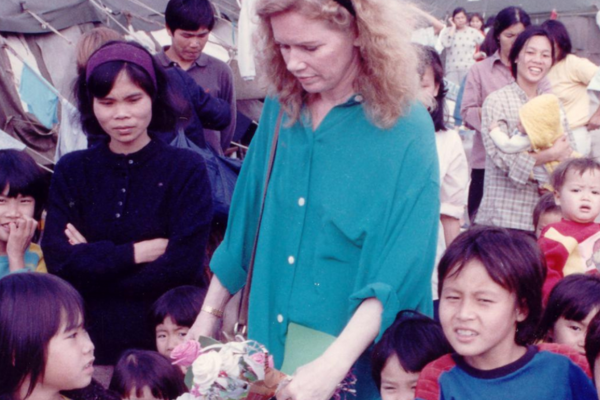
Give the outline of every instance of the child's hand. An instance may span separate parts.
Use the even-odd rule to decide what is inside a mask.
[[[6,250],[9,261],[9,269],[11,272],[16,271],[25,267],[24,260],[24,255],[27,250],[36,231],[38,223],[35,219],[27,216],[24,216],[9,224],[9,234],[6,247]]]
[[[521,123],[521,121],[519,121],[517,125],[517,129],[523,134],[526,134],[526,131],[524,127]]]
[[[82,244],[87,243],[86,239],[72,224],[68,223],[65,230],[65,234],[67,237],[71,245]]]
[[[490,128],[489,126],[490,131],[491,131],[499,127],[499,125],[497,121],[493,121],[490,125]]]

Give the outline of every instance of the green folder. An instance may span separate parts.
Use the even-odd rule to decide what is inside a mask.
[[[285,374],[292,375],[298,367],[310,363],[323,354],[328,347],[336,340],[336,337],[320,331],[291,322],[289,322],[284,355],[283,364],[280,370]]]

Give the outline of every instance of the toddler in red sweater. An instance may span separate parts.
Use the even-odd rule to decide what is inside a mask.
[[[600,269],[600,225],[594,221],[600,213],[600,164],[590,158],[574,158],[566,161],[557,167],[551,177],[551,184],[554,189],[556,203],[561,207],[562,217],[560,222],[548,225],[542,232],[538,242],[545,256],[548,270],[543,290],[545,300],[557,282],[565,276],[575,273],[597,273]]]

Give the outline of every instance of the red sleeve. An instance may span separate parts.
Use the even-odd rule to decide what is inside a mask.
[[[589,378],[592,378],[592,375],[590,367],[586,357],[574,349],[567,345],[562,344],[550,343],[542,343],[537,346],[540,351],[547,351],[565,356],[571,360],[575,364],[580,367]]]
[[[437,400],[441,399],[441,392],[439,384],[439,379],[443,373],[449,371],[456,365],[450,354],[447,354],[428,364],[420,373],[415,394],[415,398],[419,400]]]
[[[547,275],[543,287],[543,294],[544,302],[546,301],[553,287],[564,277],[563,270],[569,256],[567,249],[560,243],[544,236],[547,230],[545,230],[538,241],[538,243],[545,257],[547,269]]]

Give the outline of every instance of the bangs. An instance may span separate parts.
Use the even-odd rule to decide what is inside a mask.
[[[146,72],[140,67],[134,64],[128,63],[124,61],[110,61],[102,64],[95,68],[91,74],[87,83],[88,95],[93,98],[105,98],[110,93],[119,74],[124,71],[133,82],[135,84],[141,88],[153,99],[155,94],[154,84]]]

